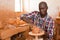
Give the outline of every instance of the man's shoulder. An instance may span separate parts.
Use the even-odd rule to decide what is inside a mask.
[[[37,13],[39,11],[32,11],[32,13]]]
[[[38,11],[33,11],[27,14],[31,15],[35,15],[38,14]]]
[[[47,18],[47,20],[52,21],[53,21],[53,18],[52,17],[48,15]]]

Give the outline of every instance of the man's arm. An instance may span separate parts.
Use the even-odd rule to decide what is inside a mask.
[[[27,13],[29,14],[24,14],[20,16],[20,20],[21,19],[24,21],[28,23],[33,24],[34,18],[34,14],[32,13]]]

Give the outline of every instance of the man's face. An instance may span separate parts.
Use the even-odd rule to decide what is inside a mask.
[[[39,8],[40,14],[45,15],[47,12],[47,6],[45,4],[41,4],[40,6],[39,4]]]

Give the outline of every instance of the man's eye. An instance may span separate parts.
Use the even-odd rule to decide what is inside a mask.
[[[45,8],[41,8],[39,9],[43,9]]]

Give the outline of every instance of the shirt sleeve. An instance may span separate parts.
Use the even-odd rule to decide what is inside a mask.
[[[49,39],[51,40],[53,38],[54,28],[54,21],[51,19],[49,23],[48,28]]]
[[[28,19],[31,19],[29,21],[32,23],[34,22],[34,13],[26,13],[28,14],[23,14],[20,16],[20,20],[21,18],[23,21],[24,16],[25,18],[28,22]]]

